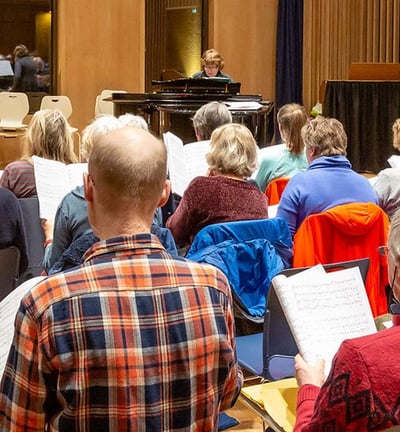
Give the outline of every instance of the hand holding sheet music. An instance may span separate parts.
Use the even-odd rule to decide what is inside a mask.
[[[315,363],[317,359],[321,358],[325,360],[325,371],[327,376],[330,369],[332,359],[341,344],[345,339],[352,338],[376,332],[376,328],[361,275],[358,267],[351,268],[327,273],[322,266],[319,265],[289,277],[279,275],[273,278],[272,282],[300,352],[307,362]]]

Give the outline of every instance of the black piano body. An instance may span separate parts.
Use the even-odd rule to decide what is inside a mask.
[[[161,81],[153,81],[154,93],[113,93],[111,99],[114,104],[114,112],[116,116],[127,113],[142,115],[147,121],[151,129],[156,135],[161,136],[164,132],[169,131],[180,137],[184,143],[192,142],[196,140],[191,120],[196,111],[203,105],[211,101],[221,101],[235,106],[230,108],[234,121],[245,124],[253,133],[259,147],[264,147],[271,144],[274,131],[274,104],[270,101],[263,101],[261,95],[239,95],[240,83],[230,83],[223,79],[184,79]],[[251,103],[258,103],[258,108],[253,108]]]

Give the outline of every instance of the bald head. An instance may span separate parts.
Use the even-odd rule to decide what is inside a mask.
[[[127,205],[136,207],[140,209],[153,211],[160,199],[166,181],[166,150],[164,144],[148,132],[142,129],[133,127],[125,127],[110,132],[99,138],[94,144],[89,160],[89,172],[94,182],[99,202],[116,208]]]

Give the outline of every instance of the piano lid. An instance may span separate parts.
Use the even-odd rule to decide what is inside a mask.
[[[231,82],[226,78],[213,77],[215,78],[184,78],[162,81],[152,80],[153,90],[157,92],[188,93],[210,93],[217,94],[221,93],[234,94],[239,94],[240,92],[241,82]]]

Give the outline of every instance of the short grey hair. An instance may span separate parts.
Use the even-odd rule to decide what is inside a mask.
[[[217,101],[213,101],[204,105],[198,109],[193,118],[193,126],[197,132],[200,136],[202,140],[209,140],[213,131],[220,126],[228,123],[232,123],[232,116],[229,110],[225,104]]]

